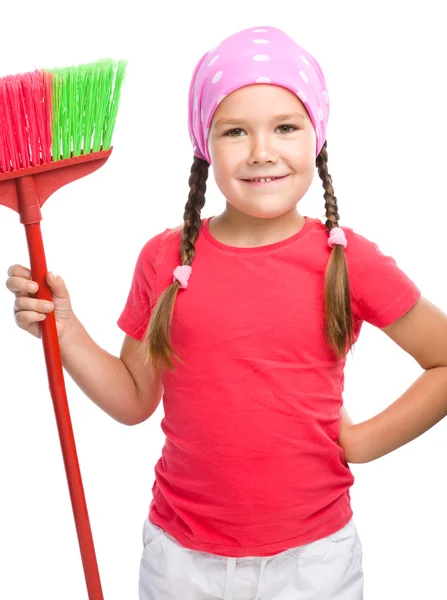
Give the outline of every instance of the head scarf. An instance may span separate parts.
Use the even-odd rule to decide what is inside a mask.
[[[196,65],[191,81],[188,98],[188,128],[195,155],[211,163],[208,147],[208,132],[216,109],[225,96],[242,87],[259,83],[277,85],[285,88],[297,95],[306,108],[316,133],[316,156],[318,156],[326,138],[326,130],[329,114],[329,98],[323,72],[314,57],[280,29],[266,26],[243,30],[225,39],[217,46],[205,54]]]

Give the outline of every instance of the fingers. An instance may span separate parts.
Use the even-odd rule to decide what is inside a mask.
[[[37,338],[41,338],[41,326],[48,316],[54,309],[54,304],[50,309],[43,306],[38,306],[39,310],[31,310],[26,308],[22,310],[16,310],[15,308],[14,315],[15,321],[18,327],[30,333]],[[56,326],[59,336],[66,325],[62,324],[61,320],[56,318]],[[29,300],[33,301],[35,299],[23,298],[20,300]],[[67,323],[69,323],[68,318],[67,316]],[[40,312],[43,308],[44,312]]]
[[[46,315],[37,312],[27,311],[23,311],[15,313],[15,321],[18,327],[30,333],[39,339],[41,336],[41,332],[39,324],[46,319]]]
[[[41,338],[41,330],[40,323],[46,319],[47,314],[54,310],[54,304],[45,300],[41,300],[34,297],[39,287],[37,283],[32,281],[32,275],[30,269],[17,264],[11,266],[8,270],[8,278],[6,282],[7,289],[14,293],[16,297],[14,304],[14,317],[18,327],[30,333],[37,338]],[[48,283],[51,287],[58,286],[61,288],[61,280],[56,285],[52,278],[47,273],[47,279]]]
[[[26,295],[35,294],[39,288],[38,284],[31,279],[31,274],[30,270],[20,265],[13,265],[8,270],[8,274],[9,276],[6,282],[7,289],[17,295]],[[64,282],[61,277],[54,278],[54,276],[50,271],[46,275],[46,281],[53,293],[53,296],[64,299],[69,297],[69,295]]]
[[[15,320],[18,326],[23,329],[29,330],[32,325],[39,322],[44,321],[47,316],[39,312],[31,311],[20,311],[15,314]]]
[[[6,284],[7,289],[16,294],[31,294],[35,293],[38,289],[38,284],[29,280],[25,278],[16,276],[12,276],[7,279]]]
[[[30,279],[31,277],[31,271],[27,268],[21,265],[16,264],[9,267],[8,272],[7,271],[8,276],[17,276],[26,278]]]
[[[8,270],[8,277],[6,284],[7,289],[16,294],[26,294],[35,293],[38,288],[38,284],[31,281],[31,271],[20,265],[13,265]]]
[[[15,321],[18,327],[30,333],[37,338],[41,338],[41,332],[39,324],[46,319],[46,315],[53,310],[54,306],[53,304],[48,302],[29,297],[21,296],[17,296],[14,305],[14,315]]]
[[[33,311],[37,313],[41,313],[46,314],[50,312],[54,309],[54,304],[45,300],[39,300],[31,297],[23,296],[17,296],[14,305],[14,312],[16,313],[22,311]]]
[[[69,299],[69,294],[65,284],[64,280],[59,276],[54,277],[53,273],[48,272],[46,276],[46,280],[48,284],[51,288],[53,298],[64,299]]]

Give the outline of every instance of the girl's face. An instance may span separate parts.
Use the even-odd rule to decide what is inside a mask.
[[[269,84],[255,84],[238,89],[223,99],[214,114],[209,133],[209,149],[215,179],[218,187],[229,203],[236,209],[250,216],[261,218],[274,218],[291,211],[308,190],[312,182],[315,170],[316,134],[308,114],[299,98],[287,89]],[[244,180],[268,176],[284,178],[269,184],[252,184]]]

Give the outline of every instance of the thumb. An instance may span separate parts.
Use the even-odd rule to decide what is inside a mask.
[[[62,278],[58,276],[55,276],[53,272],[48,272],[46,276],[47,283],[50,287],[55,298],[65,299],[69,299],[69,294],[65,284]]]

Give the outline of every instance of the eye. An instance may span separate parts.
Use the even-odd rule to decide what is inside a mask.
[[[236,132],[244,131],[240,128],[236,128],[226,132],[222,135],[232,137],[240,137],[240,135],[230,135]],[[285,124],[278,126],[278,129],[286,127],[289,131],[282,132],[285,133],[289,133],[293,132],[289,130],[291,130],[296,131],[298,128],[294,126],[290,125],[285,125]]]
[[[277,128],[285,127],[292,130],[297,130],[297,128],[293,126],[289,125],[281,125]],[[291,131],[286,131],[288,132],[283,132],[286,133],[291,133]]]
[[[234,136],[229,134],[231,134],[238,131],[242,131],[242,130],[238,128],[236,129],[230,130],[224,133],[224,136],[233,137],[241,137],[239,136]]]

